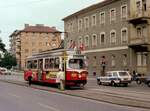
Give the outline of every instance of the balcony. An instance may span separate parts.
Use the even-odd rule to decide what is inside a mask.
[[[135,49],[137,51],[142,51],[140,50],[144,51],[147,51],[149,43],[149,41],[147,37],[137,37],[135,38],[130,38],[129,45],[129,47]]]
[[[150,11],[136,11],[134,14],[130,15],[130,17],[128,21],[128,22],[133,24],[134,25],[145,23],[148,23],[148,20],[150,20]]]

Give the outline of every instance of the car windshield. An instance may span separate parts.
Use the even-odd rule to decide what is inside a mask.
[[[119,72],[119,75],[122,76],[128,76],[128,73],[126,72]]]
[[[70,59],[69,62],[69,67],[75,69],[84,69],[85,67],[84,60],[82,59]]]

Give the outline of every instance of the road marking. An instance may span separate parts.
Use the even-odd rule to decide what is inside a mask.
[[[20,98],[20,96],[10,93],[9,94],[9,95],[15,97],[16,98]]]
[[[45,108],[55,111],[60,111],[60,110],[50,106],[45,104],[39,103],[37,104]]]

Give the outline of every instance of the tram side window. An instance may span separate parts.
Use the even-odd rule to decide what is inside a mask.
[[[49,67],[49,68],[53,69],[54,67],[54,58],[50,58]]]
[[[33,67],[31,68],[36,69],[37,67],[37,60],[34,60],[32,64],[33,64]]]
[[[49,59],[45,59],[45,69],[48,69],[49,67]]]
[[[31,61],[28,61],[27,64],[27,68],[30,69],[32,68],[32,64]]]
[[[37,60],[33,60],[35,61],[28,61],[27,64],[27,68],[30,69],[36,69],[37,67]]]
[[[59,57],[58,57],[56,58],[55,59],[55,67],[53,68],[58,69],[59,68],[60,60],[59,62]]]

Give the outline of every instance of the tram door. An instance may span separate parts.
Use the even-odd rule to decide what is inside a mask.
[[[38,80],[42,80],[42,76],[43,66],[43,59],[39,59],[38,62]]]

